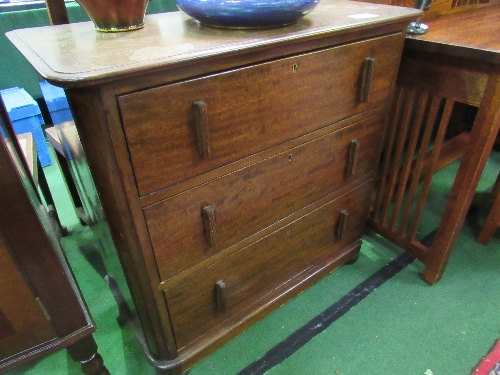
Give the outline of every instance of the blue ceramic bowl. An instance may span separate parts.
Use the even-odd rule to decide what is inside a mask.
[[[255,28],[274,27],[292,24],[309,12],[318,4],[319,0],[175,0],[178,8],[204,25],[219,27],[238,28]]]

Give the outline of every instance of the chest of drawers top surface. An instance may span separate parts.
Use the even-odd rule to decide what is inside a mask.
[[[175,12],[147,15],[144,29],[123,33],[98,33],[91,22],[76,23],[64,25],[15,30],[8,32],[7,36],[41,75],[51,82],[64,87],[83,86],[132,76],[138,72],[154,71],[169,66],[194,61],[221,54],[238,54],[246,50],[257,50],[331,34],[341,33],[372,25],[383,25],[417,18],[419,10],[407,8],[340,0],[322,0],[314,10],[294,25],[278,28],[246,31],[210,28],[202,26],[182,12]]]

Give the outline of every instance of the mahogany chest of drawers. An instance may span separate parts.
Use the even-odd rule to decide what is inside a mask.
[[[357,256],[373,192],[373,175],[383,138],[386,107],[395,82],[407,23],[419,13],[411,9],[352,2],[323,0],[314,11],[294,25],[275,29],[241,31],[206,28],[180,13],[148,16],[144,30],[112,35],[96,34],[88,23],[10,32],[8,37],[47,81],[66,88],[67,94],[149,348],[159,368],[174,372],[184,370],[324,275]],[[47,39],[42,49],[36,43]]]

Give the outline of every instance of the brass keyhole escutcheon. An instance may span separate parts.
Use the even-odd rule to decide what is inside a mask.
[[[297,64],[293,64],[292,67],[292,72],[295,73],[296,73],[298,69],[298,65]]]
[[[289,154],[288,157],[288,161],[290,161],[291,163],[292,159],[292,154]]]

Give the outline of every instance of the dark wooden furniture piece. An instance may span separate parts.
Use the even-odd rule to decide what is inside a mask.
[[[500,6],[489,7],[426,20],[430,30],[426,35],[408,37],[405,44],[391,116],[384,152],[385,157],[382,166],[377,200],[370,223],[375,230],[413,255],[425,264],[423,279],[432,285],[441,278],[475,192],[476,187],[500,128],[500,30],[498,23],[500,16]],[[427,201],[430,183],[435,171],[461,157],[461,162],[431,247],[427,246],[415,239],[422,211]],[[478,107],[478,111],[470,133],[461,133],[450,140],[445,139],[446,128],[456,101]],[[416,188],[423,181],[421,190]]]
[[[0,293],[0,374],[27,362],[66,347],[72,358],[81,363],[83,372],[88,375],[104,375],[108,373],[97,350],[97,346],[92,336],[95,328],[69,267],[66,262],[47,211],[41,204],[33,180],[9,122],[3,103],[0,101],[0,147],[0,242],[0,283],[2,287]]]
[[[420,14],[413,9],[348,2],[323,0],[314,11],[294,25],[276,29],[237,31],[202,27],[180,12],[146,16],[146,28],[128,33],[98,35],[90,22],[8,32],[8,37],[47,81],[65,88],[72,112],[140,319],[150,355],[158,370],[176,373],[186,369],[325,274],[357,257],[373,192],[373,173],[379,155],[388,101],[394,86],[407,24]]]

